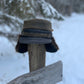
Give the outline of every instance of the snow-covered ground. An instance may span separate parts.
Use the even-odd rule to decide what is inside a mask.
[[[50,54],[52,53],[47,53],[46,61],[46,65],[49,65],[58,61],[58,60],[62,60],[63,64],[63,81],[57,84],[84,84],[84,69],[83,65],[84,61],[84,38],[83,40],[84,34],[84,14],[72,14],[72,16],[70,17],[65,18],[65,20],[61,22],[58,22],[54,20],[51,20],[53,25],[52,25],[54,30],[53,35],[55,37],[56,41],[59,46],[60,50],[56,53]],[[25,73],[29,72],[29,66],[28,57],[27,53],[23,55],[15,52],[15,51],[14,47],[15,43],[11,43],[8,39],[4,37],[0,37],[0,45],[1,43],[0,48],[0,84],[7,84],[7,82],[8,82],[16,77]]]

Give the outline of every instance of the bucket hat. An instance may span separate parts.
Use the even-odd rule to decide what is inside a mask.
[[[49,21],[41,19],[31,19],[33,20],[24,21],[23,29],[20,35],[19,35],[16,47],[16,51],[20,53],[24,53],[28,51],[28,45],[31,44],[44,44],[47,52],[55,52],[59,49],[58,46],[55,41],[52,35],[52,31],[51,24]]]

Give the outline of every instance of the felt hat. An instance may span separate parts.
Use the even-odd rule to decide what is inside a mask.
[[[16,51],[20,53],[24,53],[28,51],[28,45],[31,44],[44,44],[47,52],[55,52],[59,49],[52,35],[52,31],[51,24],[49,21],[41,19],[31,19],[33,20],[24,21],[23,29],[21,33],[21,35],[19,35],[18,41],[16,47]]]

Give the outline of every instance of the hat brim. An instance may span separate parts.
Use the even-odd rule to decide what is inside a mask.
[[[16,46],[16,51],[20,53],[24,53],[28,51],[28,44],[32,44],[30,43],[34,44],[32,43],[37,44],[44,44],[47,52],[51,52],[51,53],[55,52],[59,49],[58,46],[55,41],[53,37],[51,40],[47,39],[43,39],[42,37],[39,41],[39,38],[35,38],[35,41],[34,39],[30,39],[26,37],[22,38],[23,37],[19,38],[18,42]],[[47,42],[44,41],[47,40]]]
[[[50,53],[56,52],[59,48],[55,41],[55,40],[52,36],[52,42],[48,44],[45,44],[46,50],[48,52],[52,52]]]
[[[16,52],[23,53],[27,52],[28,48],[28,45],[27,44],[23,44],[18,41],[16,47],[15,48]]]
[[[53,41],[49,38],[43,38],[39,37],[41,38],[36,37],[32,37],[22,36],[19,38],[19,43],[26,44],[47,44],[52,42]]]

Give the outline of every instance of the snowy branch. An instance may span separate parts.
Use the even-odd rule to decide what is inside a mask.
[[[10,40],[16,41],[18,37],[19,34],[11,33],[7,33],[0,31],[0,36],[4,36],[8,38]]]

